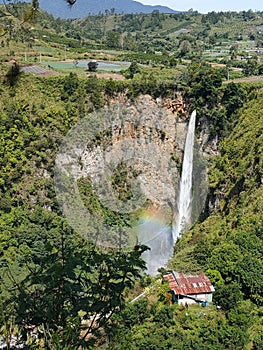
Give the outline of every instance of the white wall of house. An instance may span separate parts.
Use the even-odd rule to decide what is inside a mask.
[[[188,298],[181,298],[183,299],[179,299],[178,302],[179,305],[185,305],[187,303],[189,305],[197,303],[193,300]]]
[[[212,293],[208,293],[206,294],[202,294],[190,295],[191,297],[199,300],[202,301],[212,302]],[[189,305],[197,303],[194,301],[196,300],[189,299],[191,298],[183,297],[181,298],[179,298],[178,303],[180,305],[185,305],[187,303]]]

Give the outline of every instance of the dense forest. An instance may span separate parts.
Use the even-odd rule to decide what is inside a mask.
[[[26,12],[29,16],[21,20],[25,7],[20,4],[12,14],[13,31],[8,26],[11,16],[1,16],[0,109],[0,165],[0,340],[10,348],[12,337],[26,349],[170,349],[236,349],[258,350],[263,348],[263,260],[263,138],[263,88],[261,80],[262,66],[260,53],[247,51],[248,44],[255,49],[261,47],[263,15],[259,12],[245,11],[238,13],[211,13],[204,15],[193,12],[181,14],[118,15],[107,13],[77,21],[56,19],[45,13]],[[143,95],[149,95],[154,103],[160,96],[163,101],[174,101],[179,92],[189,111],[197,109],[197,133],[201,134],[205,123],[208,136],[207,143],[216,143],[216,151],[208,160],[209,191],[204,209],[196,223],[175,244],[173,257],[165,267],[161,267],[157,277],[147,276],[142,255],[149,247],[139,244],[127,250],[100,247],[78,235],[67,222],[58,203],[54,183],[55,159],[64,138],[72,128],[87,115],[118,101],[135,101]],[[197,305],[186,307],[172,303],[168,285],[162,282],[162,274],[171,270],[193,273],[202,271],[209,277],[215,288],[213,303],[204,309]],[[64,52],[75,62],[87,55],[91,58],[132,61],[130,66],[118,73],[123,79],[110,79],[99,72],[79,71],[76,63],[70,71],[58,70],[43,76],[23,72],[25,47],[33,60],[26,65],[41,64],[36,58],[42,52],[42,60],[62,60]],[[92,189],[89,179],[81,179],[78,185],[87,209],[99,219],[103,218],[113,231],[132,224],[135,217],[122,215],[106,208]],[[113,183],[123,201],[129,195],[129,173],[125,167],[117,171]],[[206,56],[205,50],[214,50],[215,46],[228,49],[222,56]],[[239,82],[238,78],[252,75],[258,78]],[[131,303],[132,299],[143,292],[145,297]],[[94,142],[99,142],[110,135],[99,135]],[[178,169],[182,166],[181,159],[176,159]],[[190,31],[177,33],[182,27]]]

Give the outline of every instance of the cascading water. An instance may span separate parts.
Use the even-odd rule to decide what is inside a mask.
[[[188,128],[185,144],[184,150],[184,154],[182,170],[179,192],[179,197],[177,203],[178,211],[177,222],[173,222],[173,239],[175,244],[176,241],[191,222],[192,183],[193,163],[194,138],[195,132],[196,110],[194,110],[191,115]]]
[[[194,147],[195,124],[196,118],[196,111],[193,111],[190,117],[184,150],[184,155],[181,178],[179,192],[179,198],[177,198],[177,219],[172,224],[172,229],[163,223],[158,222],[154,216],[147,220],[142,221],[139,226],[139,241],[144,242],[151,249],[143,254],[143,257],[147,265],[147,272],[151,275],[156,275],[159,267],[166,265],[168,261],[173,255],[173,245],[191,222],[192,192],[193,155]]]

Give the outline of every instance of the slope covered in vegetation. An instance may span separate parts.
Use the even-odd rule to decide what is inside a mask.
[[[232,122],[229,126],[228,135],[220,142],[220,154],[213,159],[209,172],[210,188],[210,207],[214,206],[215,208],[207,219],[195,226],[192,231],[179,242],[178,247],[182,248],[184,244],[193,245],[194,250],[191,254],[195,261],[203,268],[210,268],[220,271],[224,280],[228,283],[232,281],[240,283],[246,296],[254,298],[260,302],[261,298],[262,262],[262,164],[262,129],[263,125],[262,114],[262,88],[252,93],[250,101],[232,117]],[[246,276],[248,265],[248,261],[252,264],[255,275],[249,281]],[[226,261],[232,261],[228,268]],[[216,252],[223,254],[220,259]],[[229,253],[233,251],[233,256]]]
[[[125,34],[130,40],[125,41],[133,51],[119,57],[137,60],[157,67],[143,67],[134,63],[124,74],[127,79],[120,81],[99,79],[95,74],[80,77],[73,73],[46,78],[21,73],[19,63],[1,63],[0,114],[0,163],[1,167],[0,182],[0,331],[7,341],[11,334],[21,334],[25,337],[29,327],[34,325],[40,341],[29,335],[27,342],[38,348],[76,349],[108,345],[110,349],[142,349],[149,346],[153,349],[262,349],[263,265],[262,261],[263,247],[262,234],[263,198],[263,125],[262,112],[263,90],[261,84],[221,84],[227,77],[226,67],[213,68],[197,55],[199,40],[194,41],[195,36],[208,45],[215,45],[214,40],[223,41],[229,36],[229,42],[237,39],[241,28],[247,43],[260,44],[261,36],[259,27],[262,14],[247,11],[239,14],[207,14],[162,15],[98,16],[76,22],[55,20],[43,14],[38,28],[26,31],[16,30],[18,47],[23,51],[32,33],[42,39],[29,42],[30,46],[49,45],[62,56],[67,44],[74,59],[86,52],[88,43],[100,47],[122,49],[121,33],[113,27],[128,22]],[[206,207],[197,224],[177,242],[169,268],[189,272],[203,270],[215,284],[214,305],[202,311],[197,307],[182,308],[172,304],[166,286],[154,283],[147,289],[146,298],[136,303],[128,304],[136,280],[140,281],[140,290],[152,281],[148,278],[139,279],[145,266],[140,255],[147,247],[136,246],[130,251],[103,251],[80,238],[68,225],[57,202],[53,183],[55,157],[64,136],[84,115],[106,105],[112,100],[134,100],[141,94],[151,94],[154,98],[173,99],[178,91],[192,109],[197,108],[197,133],[201,135],[204,122],[209,133],[208,144],[211,140],[218,143],[218,155],[209,159],[209,194]],[[106,209],[92,192],[89,182],[80,181],[79,187],[83,196],[90,197],[86,202],[88,209],[99,211],[98,217],[105,215],[113,226],[121,220]],[[3,61],[15,56],[11,49],[15,47],[14,32],[3,38],[2,47],[5,53]],[[120,198],[130,195],[126,185],[127,171],[120,169],[114,180],[116,187],[125,189]],[[247,68],[256,67],[260,75],[260,64],[253,57],[245,62]],[[137,54],[145,40],[143,31],[150,32],[145,54]],[[82,42],[81,37],[90,22],[90,31]],[[190,33],[174,33],[187,25]],[[178,62],[181,57],[190,61]],[[179,169],[181,160],[175,159]],[[242,28],[233,25],[242,22]],[[156,27],[161,37],[156,37]]]
[[[109,339],[116,340],[125,347],[126,341],[131,342],[135,348],[141,348],[145,341],[160,344],[161,338],[168,337],[163,349],[179,346],[184,350],[187,344],[200,343],[206,337],[205,345],[241,349],[262,344],[258,334],[261,327],[260,314],[262,306],[262,116],[262,90],[261,86],[228,84],[222,87],[219,71],[205,65],[194,64],[188,67],[185,96],[208,122],[213,136],[220,135],[220,154],[212,160],[209,173],[210,183],[209,201],[201,221],[176,244],[174,257],[170,264],[171,268],[187,271],[205,270],[217,288],[213,299],[222,307],[219,313],[212,308],[208,318],[198,317],[198,310],[192,309],[186,321],[185,311],[167,305],[167,294],[157,289],[156,294],[164,293],[160,300],[133,307],[146,307],[143,317],[138,320],[138,315],[127,325],[127,316],[119,316],[110,323],[105,317],[123,302],[124,287],[131,287],[130,280],[136,277],[143,264],[140,260],[138,250],[125,255],[98,252],[94,246],[79,248],[82,240],[74,234],[63,219],[55,197],[53,182],[54,158],[63,137],[72,126],[86,113],[101,106],[125,88],[126,94],[134,98],[151,87],[141,78],[142,73],[137,73],[137,78],[122,82],[104,81],[92,76],[87,79],[79,78],[73,74],[62,77],[41,78],[20,74],[14,87],[6,77],[1,93],[1,243],[2,250],[1,257],[1,316],[4,334],[13,327],[33,322],[51,329],[51,338],[46,337],[44,341],[73,346],[85,344],[76,340],[81,318],[89,318],[99,311],[102,316],[100,325],[108,332]],[[70,341],[67,335],[73,321],[74,326]],[[139,313],[130,306],[124,313]],[[104,304],[97,304],[104,292]],[[109,304],[109,298],[115,300],[114,305]],[[87,288],[91,284],[95,294]],[[203,334],[204,328],[209,330],[209,334]],[[114,290],[119,280],[119,290]],[[130,265],[129,271],[123,259]],[[151,336],[153,329],[157,337]],[[112,332],[117,325],[117,333]],[[90,263],[96,270],[89,268]],[[126,320],[123,326],[122,317]],[[92,331],[98,332],[93,326]]]
[[[261,349],[263,345],[262,339],[263,275],[263,227],[262,223],[263,215],[263,147],[262,133],[263,129],[262,107],[263,89],[255,87],[256,92],[252,93],[247,104],[234,115],[225,136],[220,143],[220,153],[212,161],[209,174],[210,184],[209,202],[207,209],[210,213],[207,218],[197,224],[176,243],[174,256],[168,265],[172,270],[189,272],[205,271],[215,286],[213,301],[214,306],[203,309],[198,305],[187,308],[177,305],[171,306],[171,300],[165,286],[151,292],[142,300],[130,305],[113,320],[113,328],[109,328],[110,349],[124,348],[128,346],[133,349],[144,349],[146,345],[153,349]]]

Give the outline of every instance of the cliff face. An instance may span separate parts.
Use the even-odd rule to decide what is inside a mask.
[[[108,138],[102,138],[95,147],[85,149],[82,155],[82,169],[79,173],[79,176],[90,176],[96,184],[106,176],[110,183],[116,168],[122,161],[123,166],[133,168],[138,178],[130,180],[139,183],[141,194],[150,201],[153,206],[159,207],[166,206],[168,202],[175,208],[175,200],[180,173],[181,162],[183,154],[185,135],[187,128],[187,121],[178,119],[174,114],[158,106],[156,102],[149,96],[142,96],[134,104],[126,103],[120,107],[119,113],[112,124],[107,126],[111,129]]]
[[[155,215],[161,215],[163,221],[170,225],[172,221],[176,219],[179,187],[184,148],[188,124],[188,118],[187,111],[180,113],[165,107],[165,101],[161,106],[149,95],[140,96],[135,102],[126,101],[117,101],[81,121],[68,135],[57,158],[57,164],[60,173],[68,174],[66,182],[61,177],[57,182],[59,186],[59,197],[63,191],[61,202],[64,210],[67,206],[71,221],[75,226],[76,217],[84,218],[83,223],[89,215],[86,211],[76,185],[82,179],[89,179],[94,192],[104,207],[113,213],[130,214],[142,209],[154,211]],[[207,184],[206,167],[203,154],[207,152],[205,148],[207,136],[204,130],[195,142],[193,173],[193,223],[202,210],[207,192]],[[87,230],[85,224],[82,229],[76,228],[82,231]],[[69,205],[69,197],[74,206]]]

